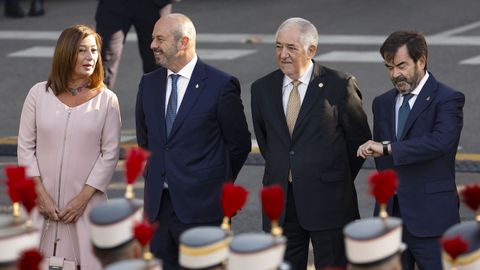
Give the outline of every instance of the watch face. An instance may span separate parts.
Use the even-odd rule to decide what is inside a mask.
[[[392,142],[390,141],[382,141],[381,143],[385,145],[387,145]]]

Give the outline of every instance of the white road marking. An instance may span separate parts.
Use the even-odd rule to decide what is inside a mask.
[[[254,53],[258,50],[250,49],[198,49],[197,52],[199,56],[203,59],[210,60],[231,60],[246,56]],[[54,52],[54,47],[48,46],[35,46],[29,48],[11,53],[7,55],[8,57],[35,58],[51,58]]]
[[[435,36],[445,36],[443,37],[456,35],[458,34],[469,31],[473,29],[478,28],[480,27],[480,21],[478,21],[472,23],[445,31],[435,34]]]
[[[322,62],[362,62],[373,63],[384,62],[378,51],[332,51],[327,53],[316,56],[315,60]]]
[[[429,36],[431,37],[427,37],[427,42],[430,47],[430,45],[451,46],[480,46],[480,36],[457,36],[453,37],[433,36]]]
[[[60,35],[61,31],[22,31],[14,30],[16,31],[2,30],[4,31],[0,31],[0,39],[13,40],[52,40],[56,41]]]
[[[477,56],[460,61],[459,64],[468,65],[480,65],[480,55]]]
[[[381,63],[383,60],[377,51],[330,51],[330,52],[319,55],[315,57],[315,60],[323,62],[337,62],[360,63]],[[258,50],[249,49],[200,49],[196,51],[202,59],[211,60],[232,60],[256,53]],[[16,58],[51,58],[54,51],[54,47],[48,46],[35,46],[29,48],[11,53],[6,56]],[[476,56],[459,62],[459,64],[470,65],[480,65],[480,56]],[[134,139],[135,137],[131,135],[124,135],[122,138],[122,142]]]
[[[263,34],[243,33],[233,34],[221,33],[215,34],[209,33],[197,34],[197,41],[200,43],[250,43],[271,44],[275,44],[275,34]],[[319,35],[319,44],[352,45],[381,45],[387,36],[385,35]],[[480,46],[480,36],[447,36],[443,33],[427,36],[427,41],[429,45],[456,46]],[[49,40],[56,41],[61,32],[57,31],[14,31],[4,30],[0,32],[0,39],[9,40]],[[127,36],[127,42],[136,42],[137,39],[135,33],[130,33]],[[469,26],[467,30],[473,27],[478,27],[476,23]],[[464,26],[465,30],[468,26]]]
[[[21,58],[25,57],[38,58],[51,58],[54,52],[54,47],[40,46],[35,46],[29,48],[11,53],[6,56],[9,57],[16,57]]]
[[[202,59],[211,60],[231,60],[246,56],[252,54],[254,54],[257,50],[235,49],[199,49],[198,48],[197,53]]]

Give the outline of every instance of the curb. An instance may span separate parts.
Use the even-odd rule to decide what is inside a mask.
[[[480,154],[476,153],[457,153],[455,165],[457,172],[461,172],[480,173]],[[17,149],[17,138],[12,136],[8,137],[0,137],[0,156],[6,156],[15,157]],[[265,161],[261,155],[256,140],[252,140],[252,147],[251,152],[246,160],[245,165],[261,166],[265,165]],[[138,145],[136,143],[135,136],[122,132],[122,135],[120,151],[120,158],[121,160],[125,158],[128,148]],[[362,169],[375,169],[374,158],[367,158],[362,167]]]

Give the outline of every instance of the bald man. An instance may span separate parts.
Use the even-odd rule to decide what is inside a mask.
[[[156,63],[162,67],[144,75],[139,86],[136,107],[136,131],[138,144],[151,152],[145,174],[144,204],[146,215],[151,221],[159,221],[159,226],[151,243],[152,252],[163,261],[165,269],[178,269],[178,244],[180,234],[189,228],[202,225],[220,225],[222,218],[222,211],[220,205],[221,188],[226,181],[235,179],[244,163],[251,148],[251,140],[240,95],[240,85],[238,79],[206,64],[199,59],[196,53],[196,32],[192,21],[183,14],[170,14],[160,18],[155,25],[152,35],[151,49],[153,50]]]

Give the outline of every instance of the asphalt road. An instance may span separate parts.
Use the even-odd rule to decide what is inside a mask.
[[[371,121],[371,104],[373,97],[392,87],[385,69],[377,53],[379,46],[388,34],[397,29],[416,29],[426,34],[430,47],[428,68],[437,78],[465,93],[467,98],[464,110],[465,123],[460,144],[460,153],[480,153],[476,132],[480,129],[480,121],[478,121],[480,97],[477,80],[480,68],[480,2],[472,0],[461,0],[453,2],[445,0],[427,0],[416,2],[404,0],[392,1],[365,0],[361,1],[341,0],[301,0],[292,2],[287,0],[200,0],[185,0],[174,5],[174,11],[185,13],[193,19],[199,34],[199,56],[208,62],[235,75],[240,79],[243,90],[242,94],[249,123],[251,125],[250,110],[250,83],[275,68],[273,36],[278,25],[288,17],[299,16],[309,19],[316,25],[320,34],[320,45],[317,53],[323,64],[348,72],[356,76],[362,90],[365,108]],[[97,1],[91,0],[46,0],[47,14],[43,17],[18,19],[0,18],[0,116],[0,136],[13,136],[17,134],[21,107],[27,92],[35,82],[47,79],[50,66],[50,57],[40,56],[21,56],[21,52],[52,48],[59,33],[62,29],[76,23],[95,25],[94,16]],[[114,91],[118,94],[122,109],[123,130],[134,129],[134,102],[138,83],[142,74],[136,41],[127,41],[120,66],[118,85]],[[227,56],[239,53],[248,54],[236,58]],[[259,43],[249,43],[245,40],[253,40]],[[133,32],[128,38],[134,38]],[[3,15],[3,4],[0,9]]]
[[[317,58],[324,65],[351,73],[357,77],[362,91],[365,109],[371,122],[371,103],[374,97],[392,87],[378,52],[380,45],[389,33],[401,29],[416,29],[426,34],[429,47],[428,69],[437,79],[465,93],[464,125],[458,153],[470,153],[472,159],[477,159],[480,148],[478,141],[480,100],[478,81],[480,68],[480,2],[473,0],[428,0],[418,1],[398,0],[392,1],[364,0],[360,1],[344,0],[184,0],[174,5],[174,11],[187,14],[197,27],[199,57],[211,64],[233,74],[239,78],[242,88],[242,97],[251,131],[250,85],[254,80],[275,69],[273,39],[277,26],[287,18],[297,16],[309,19],[317,26],[320,36]],[[94,17],[97,0],[45,0],[46,15],[37,18],[10,19],[3,16],[3,1],[0,6],[0,142],[7,136],[17,136],[21,108],[27,92],[35,82],[46,80],[49,72],[51,51],[61,30],[76,23],[95,25]],[[138,83],[142,74],[140,59],[134,33],[130,33],[124,49],[117,86],[114,90],[120,99],[124,134],[131,134],[134,127],[134,103]],[[264,166],[244,166],[237,182],[248,188],[251,194],[246,206],[233,222],[235,231],[260,230],[260,212],[258,200],[258,192]],[[371,171],[364,168],[356,179],[362,217],[371,216],[373,202],[366,191],[366,180]],[[123,196],[121,165],[108,192],[111,197]],[[458,172],[457,184],[461,185],[478,181],[479,174]],[[14,157],[0,157],[0,167],[16,161]],[[0,192],[0,205],[9,203],[2,186]],[[471,219],[473,215],[461,207],[462,219]],[[142,196],[142,182],[136,189],[138,196]]]

